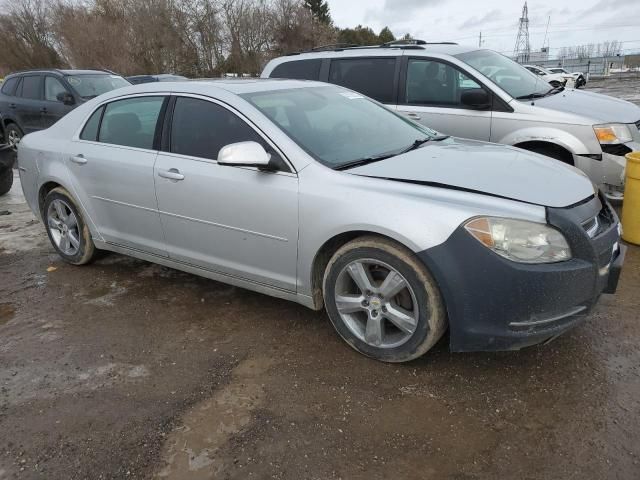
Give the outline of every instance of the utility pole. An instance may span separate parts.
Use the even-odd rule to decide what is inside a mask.
[[[514,61],[522,62],[528,62],[530,57],[529,23],[527,2],[525,1],[520,19],[519,20],[519,28],[513,54]]]
[[[479,37],[479,42],[478,46],[481,47],[482,47],[482,33],[480,30]]]

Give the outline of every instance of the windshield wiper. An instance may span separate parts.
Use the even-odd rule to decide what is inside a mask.
[[[386,159],[390,158],[396,155],[396,153],[392,153],[390,154],[386,154],[374,156],[367,157],[360,159],[344,163],[337,166],[333,167],[334,170],[344,170],[356,167],[365,165]]]
[[[557,86],[559,87],[554,87],[550,89],[550,90],[546,92],[545,96],[547,96],[559,93],[565,90],[565,87],[563,86]]]
[[[547,93],[533,93],[516,97],[517,100],[524,100],[537,98],[541,98],[547,95],[548,91]]]

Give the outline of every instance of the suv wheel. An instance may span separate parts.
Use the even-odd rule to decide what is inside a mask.
[[[333,256],[326,269],[323,282],[325,305],[331,322],[341,337],[356,350],[375,359],[388,362],[403,362],[415,359],[427,352],[441,337],[446,329],[446,315],[443,303],[437,284],[424,265],[408,250],[388,240],[375,237],[362,237],[343,246]]]
[[[13,168],[9,168],[4,172],[0,174],[0,196],[6,194],[11,188],[13,184]]]
[[[14,151],[17,151],[17,146],[24,135],[21,129],[14,123],[10,123],[6,125],[5,132],[7,139],[7,143],[11,146]]]
[[[45,198],[43,213],[44,221],[49,238],[56,251],[66,262],[76,265],[80,265],[88,263],[95,257],[96,249],[89,230],[74,200],[64,188],[59,187],[52,190]]]

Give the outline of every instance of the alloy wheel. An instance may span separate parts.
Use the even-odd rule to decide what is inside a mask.
[[[80,232],[77,217],[69,205],[64,201],[60,199],[55,199],[49,204],[47,215],[47,222],[51,236],[55,244],[62,253],[69,256],[73,256],[77,254],[80,248]]]
[[[382,261],[371,259],[362,259],[352,262],[343,268],[336,279],[335,298],[336,307],[343,322],[357,338],[369,345],[379,348],[392,348],[400,346],[409,340],[415,332],[418,324],[419,311],[415,293],[406,278],[392,267]]]

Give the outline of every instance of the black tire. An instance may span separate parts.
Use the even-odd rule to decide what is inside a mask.
[[[565,149],[559,146],[552,144],[542,144],[538,145],[524,145],[518,147],[530,151],[543,155],[573,166],[574,165],[573,158],[572,154]]]
[[[91,262],[96,256],[97,250],[92,240],[91,234],[81,212],[72,196],[63,187],[58,187],[51,190],[45,198],[42,214],[47,234],[52,244],[56,251],[65,262],[75,265],[82,265]],[[76,233],[79,244],[75,253],[71,254],[65,253],[57,243],[54,237],[54,231],[50,217],[52,203],[57,200],[61,200],[75,216],[77,223]]]
[[[386,362],[406,362],[417,358],[424,354],[442,337],[447,327],[446,312],[442,298],[435,280],[421,261],[410,251],[397,243],[381,237],[369,236],[356,239],[343,246],[333,255],[326,268],[323,280],[324,302],[331,322],[338,333],[349,345],[359,352],[374,359]],[[340,276],[350,264],[362,260],[382,262],[391,267],[405,279],[412,289],[418,308],[415,314],[418,318],[413,334],[401,333],[409,337],[401,345],[385,347],[371,345],[355,334],[342,318],[336,303],[336,291]],[[386,331],[396,328],[386,319],[381,318],[385,325],[381,330]],[[383,306],[381,312],[388,312]],[[387,313],[379,313],[385,317]]]
[[[578,89],[586,85],[586,81],[584,77],[580,75],[576,81],[576,88]]]
[[[13,137],[18,139],[18,142],[24,135],[24,134],[20,128],[19,126],[14,123],[8,123],[5,128],[5,134],[7,138],[7,142],[9,143],[9,139]],[[15,146],[13,150],[17,150],[17,146]]]
[[[8,168],[7,170],[0,174],[0,196],[6,194],[11,188],[13,184],[13,168]]]
[[[562,84],[560,82],[556,81],[553,81],[549,82],[552,87],[556,88],[561,86]]]

